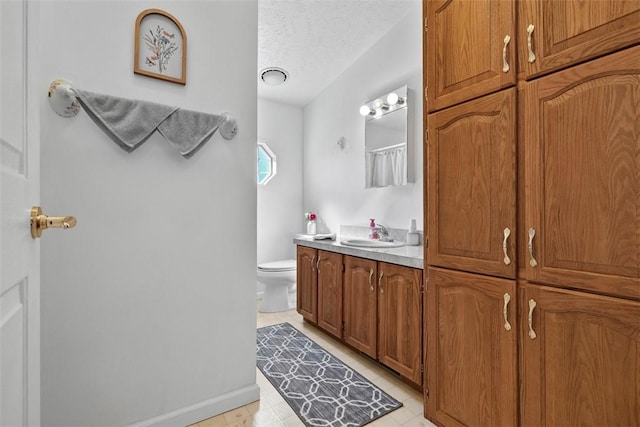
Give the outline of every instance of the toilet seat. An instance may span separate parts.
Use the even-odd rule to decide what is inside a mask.
[[[283,272],[296,270],[296,259],[290,259],[288,260],[283,260],[264,263],[257,265],[258,270],[266,272]]]

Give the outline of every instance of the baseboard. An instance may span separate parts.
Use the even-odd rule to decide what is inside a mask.
[[[155,417],[129,425],[129,427],[167,427],[186,426],[237,408],[260,399],[260,390],[258,384],[253,385],[186,407]]]

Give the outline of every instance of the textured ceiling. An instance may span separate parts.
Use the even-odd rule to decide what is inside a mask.
[[[258,80],[258,96],[297,106],[304,106],[312,100],[350,65],[399,21],[420,0],[259,0],[258,37],[258,65],[257,76],[259,80],[259,71],[267,67],[280,67],[288,71],[289,79],[282,86],[268,86]]]

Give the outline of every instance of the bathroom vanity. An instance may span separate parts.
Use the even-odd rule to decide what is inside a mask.
[[[335,241],[317,241],[297,237],[294,242],[297,246],[297,310],[306,320],[332,336],[389,368],[418,389],[422,389],[423,307],[423,246],[408,246],[380,249],[358,248],[347,246]]]

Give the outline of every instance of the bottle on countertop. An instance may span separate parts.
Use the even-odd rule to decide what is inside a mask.
[[[406,244],[409,245],[419,245],[420,241],[420,236],[416,229],[416,220],[412,219],[410,222],[409,230],[407,234],[406,240]]]
[[[371,218],[370,221],[369,239],[379,239],[379,235],[376,227],[375,220],[376,219]]]

